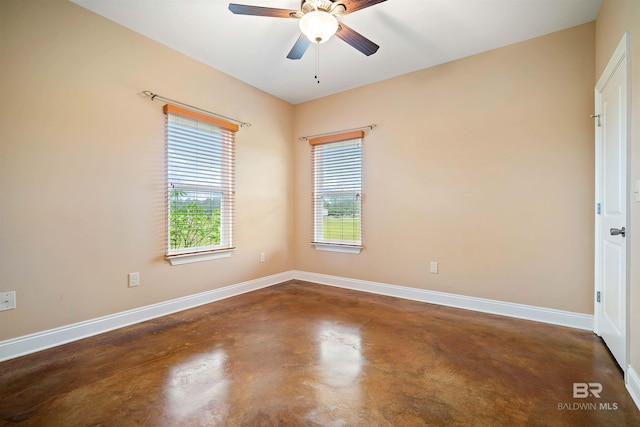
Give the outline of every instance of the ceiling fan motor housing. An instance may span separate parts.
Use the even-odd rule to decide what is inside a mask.
[[[329,0],[303,0],[301,4],[301,10],[303,14],[318,10],[327,12],[333,14],[340,14],[346,11],[346,7],[342,4],[336,1],[336,2]]]

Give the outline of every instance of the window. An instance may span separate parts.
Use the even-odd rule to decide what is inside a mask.
[[[353,253],[359,253],[362,248],[362,139],[365,133],[361,131],[355,131],[326,137],[312,138],[308,141],[312,145],[313,225],[313,243],[317,249]]]
[[[230,256],[233,246],[233,225],[235,166],[234,156],[235,150],[234,136],[239,126],[202,114],[169,104],[164,106],[166,117],[167,156],[168,220],[168,246],[167,257],[173,265]]]

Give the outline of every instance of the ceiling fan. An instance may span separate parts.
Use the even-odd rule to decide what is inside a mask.
[[[323,43],[330,39],[334,34],[345,42],[364,54],[368,56],[373,54],[378,50],[379,46],[338,20],[337,16],[343,16],[385,1],[387,0],[302,0],[300,10],[293,10],[229,3],[229,10],[235,14],[299,19],[301,34],[286,57],[290,59],[301,59],[311,43]]]

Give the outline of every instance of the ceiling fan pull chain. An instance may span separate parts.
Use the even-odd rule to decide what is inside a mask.
[[[315,59],[315,78],[318,84],[320,83],[319,60],[319,55],[320,43],[316,41],[315,54],[316,52]]]

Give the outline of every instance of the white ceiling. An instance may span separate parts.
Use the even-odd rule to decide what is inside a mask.
[[[233,14],[228,9],[229,0],[71,0],[81,6],[293,104],[299,103],[532,38],[595,20],[603,0],[390,0],[339,18],[347,25],[380,46],[379,52],[367,57],[335,36],[320,46],[320,85],[314,80],[315,58],[313,44],[300,61],[285,58],[299,35],[298,20]],[[233,0],[234,3],[299,10],[300,0]]]

